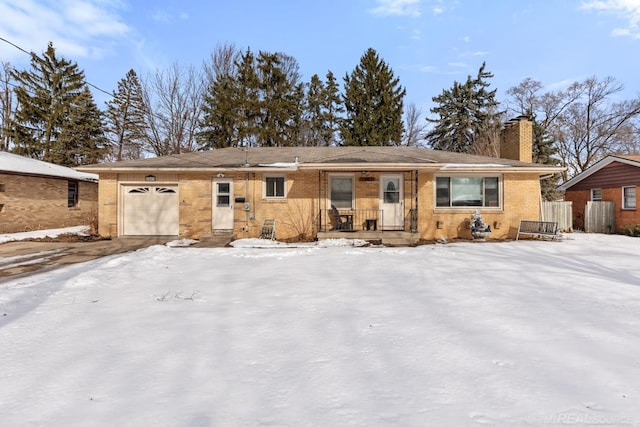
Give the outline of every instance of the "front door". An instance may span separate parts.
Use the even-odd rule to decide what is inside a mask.
[[[213,180],[213,195],[212,218],[212,229],[216,231],[233,230],[234,215],[233,214],[233,181],[230,179],[219,178]]]
[[[382,212],[382,229],[393,230],[402,230],[404,227],[404,213],[403,190],[403,175],[381,175],[380,203]]]

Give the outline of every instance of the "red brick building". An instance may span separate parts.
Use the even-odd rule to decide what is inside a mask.
[[[640,213],[637,204],[638,189],[640,185],[640,156],[615,156],[611,155],[604,158],[589,168],[561,185],[558,189],[565,192],[565,200],[572,201],[574,229],[584,229],[585,205],[590,201],[609,201],[615,203],[615,228],[617,232],[621,232],[628,226],[640,224]]]

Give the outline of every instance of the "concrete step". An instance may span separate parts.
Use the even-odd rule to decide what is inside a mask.
[[[416,244],[419,240],[419,235],[420,234],[402,231],[381,231],[336,231],[318,232],[318,240],[335,239],[358,239],[368,241],[374,243],[381,243],[385,245],[398,246],[410,246]]]
[[[231,232],[229,233],[218,233],[207,236],[203,236],[198,239],[198,243],[192,246],[194,247],[224,247],[229,246],[229,243],[236,239],[236,235]]]

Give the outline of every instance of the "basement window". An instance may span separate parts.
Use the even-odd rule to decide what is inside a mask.
[[[76,207],[78,204],[78,182],[76,181],[68,181],[68,207]]]

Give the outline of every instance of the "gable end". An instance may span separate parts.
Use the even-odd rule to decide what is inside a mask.
[[[610,188],[631,185],[640,185],[640,167],[615,161],[614,161],[570,187],[566,190],[581,190],[595,188]]]

